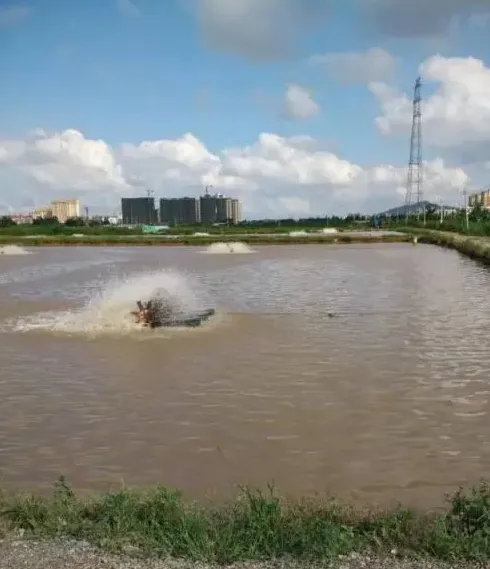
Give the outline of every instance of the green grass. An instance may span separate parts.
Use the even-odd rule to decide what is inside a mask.
[[[423,229],[405,228],[406,234],[416,235],[420,243],[425,243],[432,244],[453,249],[463,254],[486,264],[490,264],[490,238],[482,236],[471,236],[462,234],[438,231],[437,230]]]
[[[428,557],[444,560],[482,561],[490,559],[490,488],[485,482],[467,492],[461,490],[448,499],[448,509],[434,513],[424,513],[402,508],[389,512],[358,512],[322,498],[317,498],[292,502],[280,499],[271,488],[266,492],[243,490],[236,500],[221,506],[201,505],[186,502],[179,492],[160,487],[147,490],[123,490],[81,500],[60,478],[51,496],[17,495],[1,498],[2,515],[10,530],[25,530],[26,535],[41,539],[70,539],[85,540],[113,552],[135,548],[139,555],[182,558],[223,563],[245,560],[265,560],[288,558],[321,562],[354,552],[392,555],[394,550],[401,556]]]
[[[437,216],[433,216],[427,219],[425,228],[422,221],[415,218],[409,220],[408,225],[415,229],[420,229],[435,230],[461,234],[478,237],[490,237],[490,212],[484,212],[484,214],[470,213],[467,225],[466,219],[464,214],[460,214],[446,217],[442,223],[440,221]],[[397,220],[392,220],[385,225],[394,230],[407,225],[405,218]]]
[[[406,242],[410,238],[405,235],[393,235],[374,237],[341,233],[332,235],[290,236],[286,234],[269,235],[250,235],[238,237],[228,234],[209,236],[188,236],[177,238],[166,238],[161,236],[149,235],[85,235],[81,237],[76,237],[64,235],[55,235],[37,236],[30,238],[8,235],[0,235],[0,245],[13,244],[26,247],[33,246],[133,246],[205,246],[218,242],[229,242],[238,240],[251,245],[286,244],[317,244],[395,242]]]
[[[201,225],[189,226],[183,225],[162,230],[162,234],[169,235],[192,235],[197,232],[205,232],[213,235],[260,234],[286,234],[292,231],[316,232],[329,224],[324,220],[314,225],[289,223],[273,224],[248,224],[233,226],[211,226]],[[53,235],[62,235],[69,236],[75,233],[90,235],[108,236],[143,235],[142,226],[130,227],[116,225],[112,226],[88,226],[84,225],[78,226],[69,226],[61,224],[47,225],[25,224],[2,227],[0,222],[0,236]],[[330,227],[335,227],[340,231],[349,231],[369,228],[368,224],[345,223],[339,220],[338,224],[330,222]]]

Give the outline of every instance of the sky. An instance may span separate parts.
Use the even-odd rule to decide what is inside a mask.
[[[151,189],[156,197],[200,195],[207,184],[215,191],[242,200],[244,214],[247,219],[316,216],[379,211],[403,204],[406,185],[414,81],[419,74],[422,80],[422,114],[424,198],[450,204],[462,204],[462,193],[490,186],[490,0],[201,0],[0,0],[0,213],[27,211],[55,199],[79,197],[91,213],[118,213],[121,197],[145,195]]]

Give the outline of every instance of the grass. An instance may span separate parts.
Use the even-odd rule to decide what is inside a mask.
[[[323,219],[313,224],[290,223],[286,222],[266,224],[268,223],[247,224],[232,226],[181,225],[162,230],[162,234],[169,235],[192,235],[197,232],[204,232],[213,235],[230,234],[228,235],[243,234],[286,234],[293,231],[317,232],[326,226],[335,227],[339,232],[363,229],[369,229],[369,224],[347,223],[339,219],[327,221]],[[2,226],[2,219],[0,215],[0,235],[20,236],[31,235],[64,235],[69,236],[75,233],[87,235],[143,235],[143,230],[141,226],[130,227],[117,225],[106,225],[100,226],[80,225],[76,226],[60,224],[25,224],[9,226]]]
[[[464,212],[458,214],[445,217],[441,223],[438,215],[427,216],[425,227],[424,226],[422,220],[418,220],[414,217],[408,220],[408,224],[413,228],[434,230],[469,235],[479,237],[490,237],[490,212],[485,210],[480,210],[476,209],[469,212],[468,223],[466,219]],[[406,219],[399,219],[397,220],[392,220],[386,225],[394,229],[407,225]]]
[[[187,503],[179,492],[162,487],[145,490],[122,490],[87,499],[78,498],[64,480],[59,479],[51,496],[19,495],[3,497],[0,504],[3,517],[10,529],[24,530],[26,535],[41,539],[70,539],[85,540],[113,552],[132,550],[139,555],[181,558],[225,564],[238,561],[269,560],[283,558],[321,562],[354,552],[389,555],[423,557],[451,561],[481,561],[490,559],[490,488],[485,482],[467,492],[460,490],[448,499],[447,510],[436,513],[424,513],[401,508],[391,512],[358,512],[338,505],[332,501],[319,498],[291,502],[280,499],[271,488],[266,492],[244,489],[235,501],[221,506],[209,506]]]
[[[238,240],[243,243],[254,245],[290,244],[288,245],[311,244],[401,242],[409,241],[410,237],[406,235],[392,235],[373,237],[363,235],[343,234],[331,235],[314,234],[309,236],[290,236],[286,234],[268,235],[250,235],[238,237],[228,234],[209,236],[185,236],[177,238],[169,238],[152,235],[85,235],[81,237],[76,237],[64,235],[35,236],[31,238],[9,235],[0,235],[0,245],[41,246],[151,246],[205,246],[218,242],[230,242]]]
[[[453,249],[467,256],[480,261],[486,264],[490,264],[490,238],[482,236],[471,236],[460,234],[427,229],[419,229],[408,228],[404,229],[408,234],[417,235],[418,242],[432,244]]]

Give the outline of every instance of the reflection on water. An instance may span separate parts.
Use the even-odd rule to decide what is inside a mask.
[[[137,484],[162,482],[183,488],[196,497],[213,491],[223,496],[237,483],[263,484],[272,481],[288,493],[331,491],[344,497],[371,502],[403,499],[415,504],[438,501],[456,485],[476,482],[487,473],[490,462],[488,423],[490,362],[487,345],[490,276],[487,270],[455,253],[431,246],[389,245],[297,246],[258,247],[255,255],[199,255],[194,248],[38,249],[37,255],[3,258],[0,282],[0,475],[7,484],[36,486],[50,483],[62,472],[78,487],[104,487],[109,483]],[[165,287],[169,282],[185,301],[218,307],[221,317],[205,329],[165,334],[118,334],[120,326],[102,328],[108,302],[120,301],[114,319],[150,277]],[[85,334],[82,316],[91,320],[90,333]],[[78,322],[78,329],[60,326],[59,322]]]

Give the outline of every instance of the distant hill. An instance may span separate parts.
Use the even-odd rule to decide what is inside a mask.
[[[396,207],[390,209],[380,213],[377,215],[384,216],[389,216],[394,217],[407,215],[407,208],[409,215],[413,215],[418,213],[422,213],[425,205],[426,212],[428,208],[438,211],[440,206],[431,202],[427,201],[420,202],[414,203],[409,206],[403,205]],[[449,210],[457,209],[452,206],[443,205],[444,209]]]

